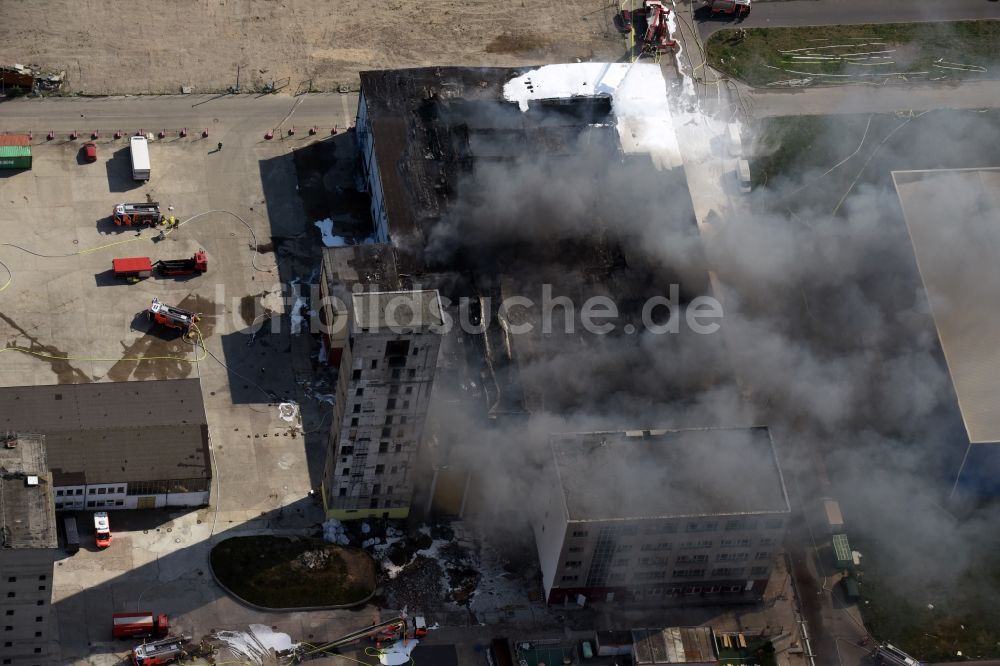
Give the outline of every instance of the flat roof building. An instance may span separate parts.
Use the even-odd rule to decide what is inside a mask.
[[[589,600],[634,599],[735,593],[754,600],[763,592],[770,570],[772,555],[782,538],[790,506],[768,427],[714,428],[556,434],[550,437],[551,461],[545,473],[553,479],[544,505],[533,523],[548,603],[576,601],[580,595]]]
[[[41,435],[7,432],[0,435],[0,615],[4,620],[2,663],[20,666],[38,666],[49,663],[51,636],[50,616],[52,575],[57,545],[57,537],[52,476],[47,468],[45,438]]]
[[[183,379],[0,388],[0,431],[44,433],[48,459],[53,478],[55,510],[154,508],[166,506],[200,506],[208,504],[212,477],[207,423],[199,379]]]
[[[697,627],[674,627],[662,629],[632,629],[633,662],[635,666],[656,666],[672,664],[684,664],[692,666],[712,666],[718,662],[718,650],[713,630],[707,626]]]

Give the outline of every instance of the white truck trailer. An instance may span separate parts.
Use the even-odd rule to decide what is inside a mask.
[[[150,179],[151,169],[147,138],[143,136],[132,136],[130,139],[130,150],[132,166],[133,179],[139,181],[146,181]]]

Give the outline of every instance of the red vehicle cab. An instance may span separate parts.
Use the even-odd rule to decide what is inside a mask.
[[[108,548],[111,544],[112,540],[112,536],[107,512],[96,512],[94,515],[95,539],[97,547],[101,549]]]
[[[97,148],[96,144],[92,142],[87,142],[83,147],[84,157],[85,161],[91,163],[96,162],[97,158]]]

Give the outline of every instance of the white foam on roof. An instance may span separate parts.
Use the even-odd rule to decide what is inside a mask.
[[[659,65],[648,63],[575,63],[570,64],[547,65],[511,79],[504,85],[504,99],[517,103],[522,111],[527,111],[532,100],[561,99],[584,96],[611,95],[621,146],[626,153],[649,153],[657,168],[666,169],[680,166],[682,162],[667,97],[667,87]]]

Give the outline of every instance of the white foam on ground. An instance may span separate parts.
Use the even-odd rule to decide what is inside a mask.
[[[217,631],[214,635],[225,644],[233,654],[239,658],[249,660],[250,664],[261,666],[270,656],[271,652],[278,653],[285,652],[292,649],[295,645],[288,634],[273,631],[270,626],[258,624],[250,624],[250,632],[240,631]]]
[[[293,402],[286,402],[284,403],[280,403],[278,407],[279,411],[279,417],[286,422],[293,422],[296,418],[298,414],[298,405]]]
[[[648,153],[659,169],[669,169],[682,165],[680,150],[674,131],[674,123],[668,103],[666,83],[658,64],[649,63],[573,63],[543,66],[514,78],[505,84],[503,93],[506,100],[517,103],[522,111],[526,111],[533,100],[562,99],[580,96],[610,95],[621,146],[626,153]]]
[[[343,525],[337,519],[331,518],[323,523],[323,537],[325,542],[341,545],[346,545],[350,542],[346,534]]]
[[[395,643],[380,651],[379,656],[380,663],[387,666],[400,666],[411,662],[411,654],[420,641],[414,639],[408,639]]]
[[[321,230],[323,243],[327,247],[341,247],[347,245],[345,238],[341,236],[337,236],[333,235],[333,230],[334,222],[329,218],[314,222],[314,225]]]

